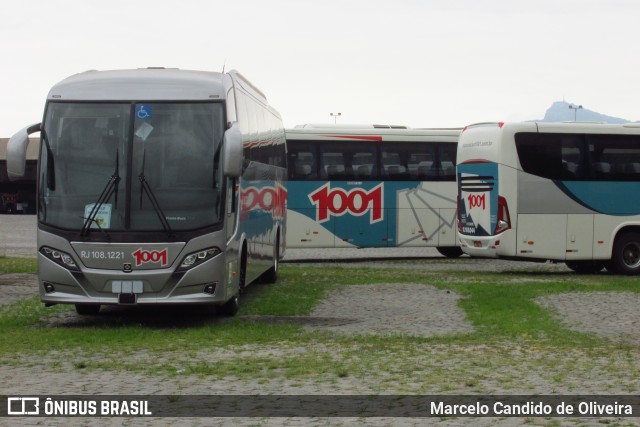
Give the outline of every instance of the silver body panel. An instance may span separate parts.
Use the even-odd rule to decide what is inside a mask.
[[[119,293],[114,292],[112,282],[142,282],[142,292],[137,293],[136,304],[159,304],[194,303],[217,304],[228,300],[235,291],[232,281],[225,284],[215,278],[226,277],[227,266],[224,252],[209,260],[183,273],[174,273],[175,269],[185,255],[211,245],[224,245],[222,233],[214,233],[202,236],[192,240],[187,244],[172,244],[172,263],[162,268],[147,267],[141,268],[134,266],[132,272],[124,272],[121,265],[120,269],[106,268],[113,266],[115,260],[106,261],[101,268],[96,260],[92,260],[93,268],[84,264],[73,248],[92,248],[96,252],[120,252],[125,248],[142,248],[150,250],[167,247],[167,244],[146,244],[140,243],[124,245],[120,243],[81,244],[69,242],[63,238],[39,229],[38,238],[38,247],[49,246],[71,253],[79,263],[80,272],[73,272],[50,260],[41,253],[38,254],[38,264],[41,300],[46,303],[101,304],[118,304]],[[216,289],[213,295],[203,293],[204,285],[216,283]],[[52,293],[45,293],[45,282],[53,285],[56,290]]]

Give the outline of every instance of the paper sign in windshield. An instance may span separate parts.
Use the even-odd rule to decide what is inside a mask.
[[[91,224],[91,228],[96,229],[102,228],[103,229],[110,229],[110,224],[112,209],[112,204],[103,204],[100,208]],[[89,218],[95,204],[90,204],[85,206],[84,218]]]

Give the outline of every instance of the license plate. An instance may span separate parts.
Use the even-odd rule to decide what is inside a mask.
[[[479,248],[483,247],[482,246],[482,242],[477,240],[472,243],[474,243],[474,247]]]
[[[128,294],[139,294],[143,293],[143,281],[111,281],[112,289],[112,293],[116,293],[119,294],[123,293]]]

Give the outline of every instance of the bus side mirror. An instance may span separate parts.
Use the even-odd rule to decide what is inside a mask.
[[[29,135],[40,131],[41,127],[41,123],[38,123],[24,128],[12,136],[9,141],[7,147],[7,173],[10,180],[14,181],[24,177],[26,165],[26,154],[29,141]]]
[[[242,136],[238,124],[234,123],[224,134],[223,147],[223,153],[224,157],[223,162],[223,167],[224,175],[230,177],[235,178],[241,176],[243,163],[243,147]]]

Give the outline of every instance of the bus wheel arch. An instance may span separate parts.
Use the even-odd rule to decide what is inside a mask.
[[[218,312],[224,316],[233,316],[239,311],[239,302],[240,294],[244,292],[245,288],[246,272],[247,248],[246,240],[242,240],[238,269],[238,287],[234,295],[226,302],[219,306]]]
[[[245,293],[246,283],[247,262],[248,258],[248,249],[246,239],[243,239],[241,247],[239,262],[238,285],[238,293]]]
[[[261,283],[275,283],[277,280],[279,266],[280,252],[281,245],[280,244],[281,232],[279,226],[276,232],[276,237],[274,241],[273,258],[273,264],[268,270],[264,272],[261,278]]]
[[[618,233],[614,241],[610,266],[618,273],[630,275],[640,274],[640,229],[635,227],[631,227],[622,230]]]

